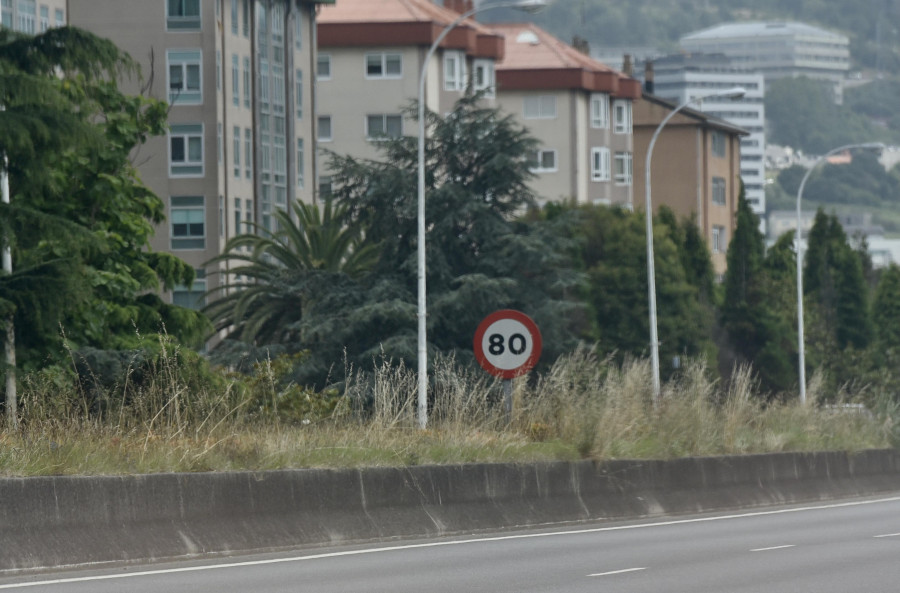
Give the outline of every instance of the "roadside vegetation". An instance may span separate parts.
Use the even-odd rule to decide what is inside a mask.
[[[646,353],[649,330],[644,213],[563,201],[541,207],[529,188],[538,143],[513,117],[482,105],[477,95],[465,95],[450,114],[428,113],[429,139],[426,147],[428,328],[432,408],[428,431],[416,429],[415,413],[417,245],[416,196],[417,142],[409,137],[378,141],[381,161],[331,154],[332,191],[316,204],[296,204],[229,240],[222,256],[204,264],[205,279],[216,278],[202,311],[176,305],[159,295],[194,286],[195,269],[177,257],[149,249],[154,226],[165,224],[166,203],[142,184],[133,161],[147,137],[165,134],[165,104],[122,94],[113,81],[134,64],[109,43],[68,27],[29,37],[0,30],[0,151],[8,156],[11,201],[0,205],[0,244],[11,252],[12,272],[0,272],[0,327],[4,350],[17,354],[0,371],[19,391],[7,390],[0,436],[0,475],[96,474],[579,459],[639,458],[894,446],[900,399],[900,266],[874,271],[865,250],[853,250],[836,218],[820,210],[809,238],[804,274],[808,376],[813,377],[807,406],[797,405],[796,270],[790,234],[766,251],[758,221],[742,196],[728,250],[728,272],[717,283],[707,242],[694,221],[660,208],[653,228],[663,398],[653,403]],[[533,374],[515,382],[515,412],[508,421],[500,410],[500,385],[477,368],[472,350],[472,333],[487,313],[508,308],[527,312],[541,328],[544,355]],[[215,334],[208,357],[194,349]]]
[[[599,359],[584,347],[560,358],[544,374],[514,381],[514,411],[508,422],[502,407],[499,383],[481,372],[468,372],[451,358],[436,360],[428,430],[416,428],[415,371],[383,359],[367,373],[348,368],[342,387],[314,393],[285,379],[290,360],[277,359],[258,366],[252,376],[228,375],[210,370],[195,358],[164,345],[157,360],[129,369],[121,383],[103,388],[76,382],[74,372],[63,376],[40,372],[27,375],[23,381],[21,429],[0,433],[0,476],[121,474],[323,467],[336,468],[430,464],[632,458],[661,458],[788,451],[855,450],[888,447],[896,442],[895,410],[870,404],[874,413],[843,405],[817,406],[822,381],[812,379],[808,405],[761,398],[750,368],[738,369],[729,384],[716,381],[702,363],[692,361],[664,385],[660,404],[653,404],[648,361]],[[866,394],[844,394],[848,402]]]

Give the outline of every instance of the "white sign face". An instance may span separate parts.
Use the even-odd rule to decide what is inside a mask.
[[[531,358],[534,346],[534,340],[529,329],[524,324],[517,320],[509,318],[497,319],[486,328],[481,343],[482,354],[488,362],[498,369],[509,371],[521,368]]]

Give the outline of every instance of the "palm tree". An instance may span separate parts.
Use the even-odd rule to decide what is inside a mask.
[[[379,246],[367,241],[362,227],[357,223],[349,222],[346,207],[335,206],[330,199],[324,201],[323,207],[298,201],[291,204],[291,213],[279,210],[275,215],[275,232],[257,224],[251,225],[256,233],[236,236],[226,244],[224,253],[210,262],[226,262],[232,266],[225,272],[230,280],[209,292],[219,296],[204,309],[218,330],[230,329],[232,338],[260,345],[303,341],[303,329],[317,300],[328,291],[359,277],[373,267],[379,256]]]

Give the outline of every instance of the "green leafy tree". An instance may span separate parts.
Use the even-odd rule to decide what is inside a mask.
[[[2,218],[4,236],[11,241],[15,274],[0,284],[0,301],[15,312],[16,338],[21,348],[20,359],[26,368],[46,364],[62,356],[61,327],[72,347],[131,348],[140,342],[136,333],[153,334],[164,325],[172,336],[196,341],[207,332],[207,322],[200,314],[163,303],[155,291],[193,282],[194,270],[176,257],[148,250],[154,225],[163,221],[164,204],[142,184],[128,157],[148,136],[165,132],[166,106],[161,102],[122,94],[115,81],[124,76],[138,76],[133,62],[108,41],[74,28],[56,28],[34,37],[19,35],[0,28],[0,102],[6,107],[0,114],[0,149],[8,155],[12,203]]]
[[[875,338],[874,343],[878,352],[884,352],[889,350],[900,353],[900,267],[892,263],[881,275],[874,294],[872,310],[872,317],[875,330]]]
[[[647,355],[649,340],[649,313],[647,279],[645,222],[643,213],[631,213],[621,209],[598,206],[581,206],[572,208],[569,214],[569,233],[577,247],[572,253],[579,269],[583,269],[587,277],[587,284],[581,295],[589,307],[591,336],[602,353],[615,353],[619,357]],[[715,349],[710,336],[709,312],[701,303],[700,293],[703,289],[687,280],[693,274],[697,279],[705,273],[703,266],[694,261],[695,252],[689,258],[682,248],[690,231],[676,221],[669,211],[660,215],[662,222],[654,226],[657,311],[657,327],[660,344],[661,373],[671,375],[674,358],[688,356],[715,359]]]

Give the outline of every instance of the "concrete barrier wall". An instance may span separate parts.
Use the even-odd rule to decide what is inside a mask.
[[[588,520],[635,518],[658,515],[724,510],[900,491],[900,453],[890,449],[853,454],[837,453],[784,454],[681,459],[669,461],[628,461],[520,464],[483,464],[351,470],[291,470],[256,473],[157,474],[140,476],[0,478],[0,571],[112,562],[126,562],[399,538],[423,537]]]

